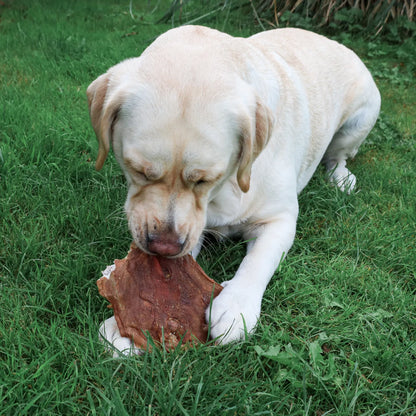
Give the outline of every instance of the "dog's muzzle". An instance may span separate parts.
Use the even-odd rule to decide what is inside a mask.
[[[185,243],[181,241],[180,236],[173,232],[167,232],[169,233],[153,234],[148,234],[146,241],[146,247],[149,252],[153,254],[169,257],[173,257],[179,255],[182,251],[184,247]]]

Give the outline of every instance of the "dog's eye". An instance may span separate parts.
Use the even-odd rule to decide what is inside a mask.
[[[203,179],[199,179],[199,180],[195,182],[195,186],[201,186],[208,183],[209,182]]]
[[[137,178],[143,181],[147,181],[149,180],[147,176],[144,172],[136,170],[135,169],[134,173]]]

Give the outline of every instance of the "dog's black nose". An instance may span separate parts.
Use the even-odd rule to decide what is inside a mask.
[[[168,257],[176,256],[183,250],[183,245],[180,241],[179,237],[174,233],[164,233],[164,234],[153,236],[149,236],[147,240],[147,248],[150,253]]]

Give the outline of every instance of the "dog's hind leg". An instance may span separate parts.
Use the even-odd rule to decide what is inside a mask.
[[[380,96],[375,86],[372,92],[372,99],[369,100],[349,117],[335,134],[327,149],[322,161],[326,167],[329,180],[336,185],[343,191],[349,192],[354,189],[356,182],[356,177],[346,168],[347,159],[352,158],[356,155],[358,149],[373,127],[379,114],[380,102]]]

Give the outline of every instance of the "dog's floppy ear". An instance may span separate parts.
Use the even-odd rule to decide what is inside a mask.
[[[253,163],[262,150],[264,149],[270,138],[273,126],[273,118],[269,109],[258,100],[257,99],[255,111],[255,117],[246,116],[243,120],[241,128],[240,144],[241,146],[239,164],[237,172],[237,179],[239,187],[243,192],[247,192],[250,186],[251,170]]]
[[[108,73],[107,73],[100,76],[90,84],[87,90],[88,103],[91,122],[99,143],[99,149],[95,167],[98,171],[101,169],[107,157],[109,150],[113,123],[116,118],[121,105],[121,98],[116,95],[110,101],[107,96],[109,77]]]

